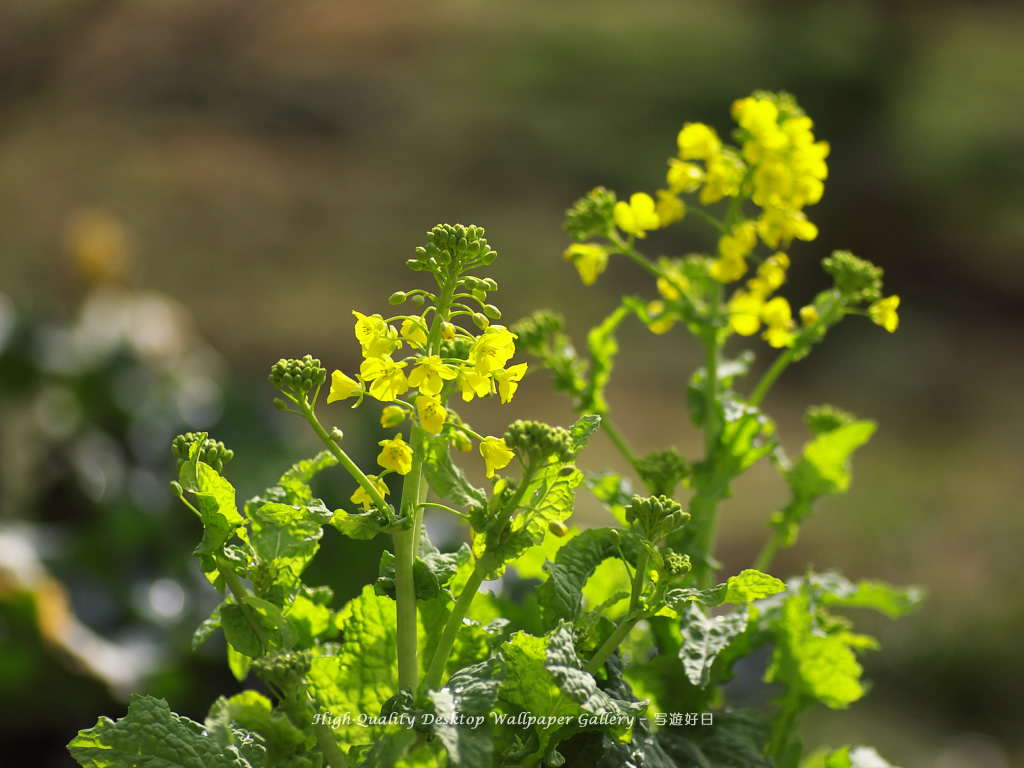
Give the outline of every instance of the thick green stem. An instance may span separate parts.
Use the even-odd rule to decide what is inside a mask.
[[[630,603],[630,612],[636,611],[640,606],[640,602],[646,581],[646,576],[649,557],[649,551],[645,548],[641,548],[638,557],[636,568],[633,579]]]
[[[399,688],[415,691],[418,686],[419,675],[417,651],[417,609],[414,576],[414,550],[413,525],[394,533],[396,606],[397,610],[397,644]]]
[[[486,575],[486,570],[478,560],[455,604],[436,647],[424,680],[424,685],[427,690],[438,689],[440,685],[459,630]]]
[[[631,613],[627,615],[589,661],[586,667],[586,671],[593,675],[597,674],[601,669],[606,661],[612,654],[635,626],[646,614],[639,612],[635,614]]]
[[[327,763],[330,768],[349,768],[349,764],[345,755],[337,743],[331,730],[328,726],[322,723],[318,723],[314,728],[314,733],[319,747]]]

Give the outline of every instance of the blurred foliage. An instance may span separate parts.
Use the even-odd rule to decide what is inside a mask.
[[[439,219],[483,224],[507,258],[497,274],[510,319],[552,305],[579,319],[574,335],[607,314],[622,289],[642,290],[626,268],[584,293],[563,260],[562,211],[598,180],[625,193],[657,184],[634,169],[656,168],[681,120],[717,120],[722,100],[760,88],[794,91],[835,149],[829,164],[838,178],[816,210],[823,242],[839,243],[885,267],[887,284],[903,297],[901,331],[882,349],[838,330],[839,343],[793,371],[774,405],[783,432],[800,430],[795,404],[828,389],[840,405],[886,424],[858,469],[860,486],[807,529],[792,562],[833,561],[850,574],[924,583],[933,596],[927,609],[898,630],[879,629],[889,669],[869,675],[897,681],[860,714],[881,751],[899,764],[998,767],[1024,763],[1016,701],[1024,670],[1013,640],[1024,627],[1024,604],[1019,600],[1022,474],[1016,468],[1023,411],[1018,333],[1024,289],[1024,216],[1017,201],[1024,186],[1024,12],[1019,2],[685,1],[484,4],[458,0],[373,4],[241,0],[132,3],[125,0],[10,0],[0,7],[0,287],[9,298],[0,310],[19,327],[70,329],[85,318],[77,286],[61,255],[67,222],[86,205],[114,212],[127,223],[138,267],[131,285],[176,297],[233,369],[264,373],[268,361],[309,352],[350,368],[349,321],[335,307],[357,305],[370,286],[388,285],[408,244]],[[18,515],[54,523],[71,514],[76,456],[124,455],[163,478],[156,449],[137,457],[127,436],[132,423],[115,400],[133,376],[107,361],[107,374],[42,372],[41,340],[9,335],[3,380],[7,403],[3,427],[4,499],[21,485],[65,490],[35,497]],[[102,513],[81,487],[88,511],[65,547],[84,551],[110,540],[127,547],[122,580],[191,582],[187,564],[167,561],[177,548],[147,545],[146,514],[170,531],[189,522],[161,518],[162,504],[128,496]],[[684,413],[645,418],[650,409],[663,409],[683,367],[656,339],[623,327],[623,367],[641,357],[661,365],[645,382],[623,381],[607,395],[653,430],[636,438],[641,449],[690,441]],[[273,477],[273,444],[297,439],[264,412],[265,394],[232,387],[226,391],[220,440],[266,446],[267,466],[238,469]],[[75,597],[108,576],[59,574],[55,560],[43,559],[70,586],[71,605],[99,631],[113,628],[135,609],[128,597],[94,613]],[[763,508],[731,502],[723,528],[740,560],[762,541]],[[47,448],[43,476],[65,481],[27,483],[8,444],[24,421]],[[91,431],[48,437],[35,419],[67,407],[69,390],[84,423],[118,437],[75,450]],[[754,475],[749,498],[782,503],[766,478]],[[538,417],[556,406],[524,385],[520,394]],[[174,420],[180,392],[168,381],[160,397]],[[818,288],[794,268],[791,282],[809,297]],[[111,558],[101,550],[84,574],[103,573]],[[651,238],[658,248],[675,253],[681,243]],[[53,700],[17,708],[52,713]],[[62,742],[84,723],[59,724]],[[102,522],[125,524],[111,534]]]

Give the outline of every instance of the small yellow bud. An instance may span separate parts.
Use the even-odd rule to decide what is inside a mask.
[[[401,424],[405,418],[405,412],[403,408],[399,406],[388,406],[383,409],[381,419],[381,426],[384,428],[392,428]]]
[[[455,336],[455,326],[449,322],[444,322],[441,327],[441,334],[442,338],[446,340],[452,340]]]
[[[806,326],[812,325],[818,321],[819,315],[816,309],[813,305],[808,305],[801,308],[799,313],[802,324]]]

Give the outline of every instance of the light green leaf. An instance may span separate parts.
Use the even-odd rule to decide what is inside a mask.
[[[340,613],[338,623],[343,633],[341,647],[336,656],[314,656],[307,678],[310,690],[324,712],[353,713],[352,724],[342,724],[333,731],[343,745],[368,744],[383,736],[386,731],[384,726],[362,727],[355,722],[355,716],[361,713],[377,714],[398,687],[397,665],[396,606],[393,600],[376,595],[371,585],[365,585],[360,596],[347,603]]]
[[[695,371],[690,380],[687,396],[687,404],[693,426],[702,428],[706,423],[706,409],[707,405],[706,390],[706,367],[701,367]],[[754,355],[748,349],[734,360],[724,359],[719,360],[716,369],[717,378],[719,383],[719,391],[724,392],[732,389],[734,381],[748,373],[754,360]]]
[[[786,589],[785,583],[778,579],[753,569],[747,569],[736,575],[729,578],[726,583],[726,594],[722,602],[737,604],[746,603],[782,592]]]
[[[449,441],[443,436],[428,437],[424,442],[425,454],[423,467],[425,476],[429,485],[439,497],[449,500],[456,506],[467,510],[478,509],[487,505],[487,497],[484,491],[470,484],[462,470],[454,465],[451,459]]]
[[[227,658],[229,669],[237,681],[242,682],[248,677],[252,661],[252,658],[239,652],[228,642],[227,649]]]
[[[297,644],[300,648],[312,648],[317,640],[333,638],[337,633],[337,629],[334,624],[333,619],[334,614],[328,607],[319,604],[299,593],[286,609],[286,617],[295,629],[298,635]]]
[[[245,730],[261,734],[269,745],[273,745],[279,750],[290,751],[303,744],[307,735],[294,725],[284,712],[280,710],[274,711],[270,700],[258,692],[249,690],[229,698],[220,697],[213,705],[205,721],[206,728],[210,736],[226,745],[236,742],[231,724],[236,724]]]
[[[319,549],[319,541],[322,535],[322,526],[326,519],[311,507],[299,507],[271,502],[260,507],[252,513],[252,533],[250,539],[258,560],[265,565],[274,567],[278,574],[278,582],[283,585],[289,594],[293,594],[299,587],[301,574]],[[329,511],[322,509],[329,516]]]
[[[898,618],[915,610],[921,605],[925,597],[924,591],[917,587],[900,588],[879,580],[863,580],[854,584],[834,571],[814,576],[814,582],[821,603],[835,606],[869,608],[880,612],[892,619]]]
[[[236,507],[234,487],[218,473],[206,464],[196,459],[201,442],[192,445],[193,460],[182,463],[179,473],[179,479],[182,486],[194,493],[204,528],[203,540],[193,553],[197,556],[216,553],[236,530],[240,530],[244,522]]]
[[[434,552],[425,554],[422,558],[417,557],[414,563],[413,572],[416,595],[416,600],[429,600],[439,595],[441,591],[451,580],[455,576],[460,558],[460,553],[441,554]],[[379,567],[379,575],[374,586],[376,593],[395,599],[396,595],[395,578],[395,558],[389,551],[383,551]],[[464,546],[468,555],[468,546]]]
[[[330,522],[335,528],[348,537],[358,540],[368,540],[372,539],[382,532],[378,524],[378,518],[375,512],[371,511],[363,513],[354,514],[341,509],[335,510]]]
[[[80,731],[68,746],[69,751],[83,768],[225,768],[259,768],[264,765],[264,747],[258,742],[242,747],[234,744],[224,745],[204,734],[204,726],[171,712],[165,700],[132,694],[127,715],[115,722],[102,716],[94,728]]]
[[[624,306],[620,306],[602,322],[588,333],[587,345],[591,360],[589,377],[586,385],[581,394],[578,407],[580,411],[599,414],[607,414],[608,406],[604,396],[604,391],[611,376],[615,355],[620,351],[614,334],[622,320],[630,314],[630,310]]]
[[[683,614],[680,628],[683,642],[678,654],[690,683],[703,688],[709,683],[711,666],[720,652],[727,647],[734,638],[745,630],[749,614],[745,608],[736,611],[728,615],[711,617],[707,616],[696,604],[691,602]]]

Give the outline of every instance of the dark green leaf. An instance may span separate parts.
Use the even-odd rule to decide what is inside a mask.
[[[698,766],[702,768],[776,768],[771,759],[764,754],[764,749],[770,733],[769,723],[758,717],[755,713],[741,710],[712,713],[713,723],[707,726],[685,726],[663,729],[658,734],[659,742],[671,758],[680,766]]]
[[[693,602],[689,606],[682,614],[681,631],[683,642],[679,654],[685,673],[692,684],[703,687],[709,683],[711,666],[719,653],[729,645],[733,638],[743,632],[747,625],[748,611],[744,608],[727,615],[709,617]]]

